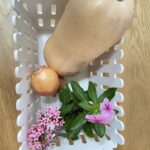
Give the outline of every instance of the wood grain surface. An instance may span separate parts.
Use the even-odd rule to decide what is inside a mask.
[[[150,136],[150,16],[149,18],[150,10],[150,0],[137,0],[135,10],[135,17],[132,26],[126,34],[126,40],[123,46],[125,50],[125,57],[122,62],[125,66],[125,72],[121,76],[125,81],[125,87],[121,90],[125,96],[125,101],[122,105],[124,106],[125,112],[125,117],[121,119],[125,122],[126,129],[123,134],[124,134],[126,141],[125,146],[121,146],[116,150],[150,150],[150,144],[149,140]],[[0,150],[17,150],[19,145],[17,142],[16,137],[18,130],[16,123],[16,118],[18,113],[20,113],[16,111],[15,103],[17,98],[14,88],[17,81],[14,75],[14,69],[16,65],[13,59],[13,53],[12,34],[14,29],[11,24],[11,16],[13,13],[10,2],[10,0],[0,0]]]

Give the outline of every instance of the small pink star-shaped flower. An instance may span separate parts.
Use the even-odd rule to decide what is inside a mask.
[[[58,126],[58,122],[54,120],[52,123],[54,126]]]
[[[52,145],[53,137],[55,137],[51,134],[55,132],[52,130],[61,129],[64,123],[63,118],[60,121],[60,113],[59,108],[52,108],[52,107],[48,105],[46,108],[45,112],[39,111],[37,113],[37,122],[30,128],[29,128],[27,136],[28,137],[28,141],[29,147],[33,150],[42,150],[47,148],[45,147]],[[51,128],[52,125],[55,128]],[[40,140],[42,137],[42,143]]]

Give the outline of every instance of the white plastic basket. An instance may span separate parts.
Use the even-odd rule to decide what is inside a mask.
[[[33,71],[40,65],[45,64],[43,57],[43,51],[44,45],[50,34],[52,34],[64,10],[68,0],[13,0],[12,4],[15,11],[16,11],[17,15],[12,18],[14,25],[16,29],[16,34],[15,32],[13,38],[15,45],[15,50],[14,55],[15,59],[19,64],[15,71],[16,75],[21,81],[16,85],[16,91],[20,96],[16,103],[17,110],[21,111],[17,119],[17,125],[21,128],[18,134],[17,140],[22,144],[18,150],[29,150],[27,140],[27,131],[35,119],[35,115],[36,111],[40,109],[48,103],[56,106],[60,105],[58,98],[44,97],[40,97],[35,93],[32,90],[30,86],[30,76]],[[123,57],[123,50],[117,49],[116,50],[114,45],[110,50],[105,53],[89,65],[89,68],[73,78],[67,78],[67,80],[78,80],[83,87],[83,88],[87,88],[87,84],[89,80],[94,81],[97,85],[97,90],[98,94],[103,92],[105,86],[113,87],[122,88],[124,84],[122,79],[117,78],[117,74],[122,73],[124,69],[123,65],[117,63],[117,61]],[[67,139],[63,138],[59,138],[60,144],[56,144],[58,145],[51,148],[54,150],[79,150],[83,149],[90,150],[112,150],[117,147],[118,144],[124,144],[124,138],[117,132],[123,130],[124,130],[124,124],[116,117],[124,115],[124,111],[121,107],[117,105],[117,102],[123,102],[125,97],[119,92],[117,92],[113,101],[117,110],[119,110],[119,114],[112,120],[107,128],[106,136],[102,139],[90,139],[84,135],[86,143],[84,143],[82,138],[76,141],[71,144]]]

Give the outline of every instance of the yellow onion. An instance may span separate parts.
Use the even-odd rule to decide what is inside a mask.
[[[31,81],[31,85],[34,91],[38,93],[39,95],[44,96],[54,96],[56,95],[59,88],[59,77],[57,73],[58,72],[56,72],[52,69],[48,67],[42,66],[38,70],[32,73]]]

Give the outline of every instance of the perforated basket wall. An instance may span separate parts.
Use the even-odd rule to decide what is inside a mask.
[[[60,105],[58,98],[44,97],[40,97],[33,92],[30,86],[30,76],[33,71],[40,65],[45,64],[43,57],[43,48],[47,39],[53,32],[64,10],[68,0],[13,0],[12,3],[13,7],[17,14],[16,16],[13,16],[12,20],[16,30],[14,34],[13,38],[15,45],[14,58],[19,64],[15,71],[16,75],[21,81],[16,85],[16,91],[20,96],[16,103],[17,110],[21,112],[20,113],[17,119],[17,124],[20,128],[17,138],[21,145],[19,150],[29,150],[27,140],[27,131],[35,119],[35,114],[37,110],[41,109],[48,103],[56,106]],[[112,87],[123,88],[123,80],[118,78],[117,79],[117,74],[122,73],[124,69],[122,65],[116,62],[123,57],[123,50],[117,49],[116,50],[114,45],[112,48],[90,64],[88,69],[83,71],[82,73],[73,78],[68,78],[65,80],[78,80],[82,86],[86,90],[89,79],[97,84],[97,93],[99,94],[103,92],[106,87]],[[52,147],[52,149],[57,150],[80,150],[84,149],[89,150],[111,150],[117,147],[118,144],[124,144],[124,138],[117,132],[125,129],[122,122],[118,118],[118,116],[123,116],[124,112],[122,108],[116,104],[119,102],[123,102],[125,97],[119,92],[117,92],[113,100],[114,103],[117,110],[119,110],[119,114],[112,120],[107,128],[106,136],[102,139],[99,139],[95,134],[95,138],[91,139],[87,137],[81,132],[81,138],[76,141],[69,141],[64,138],[58,138],[55,146]]]

